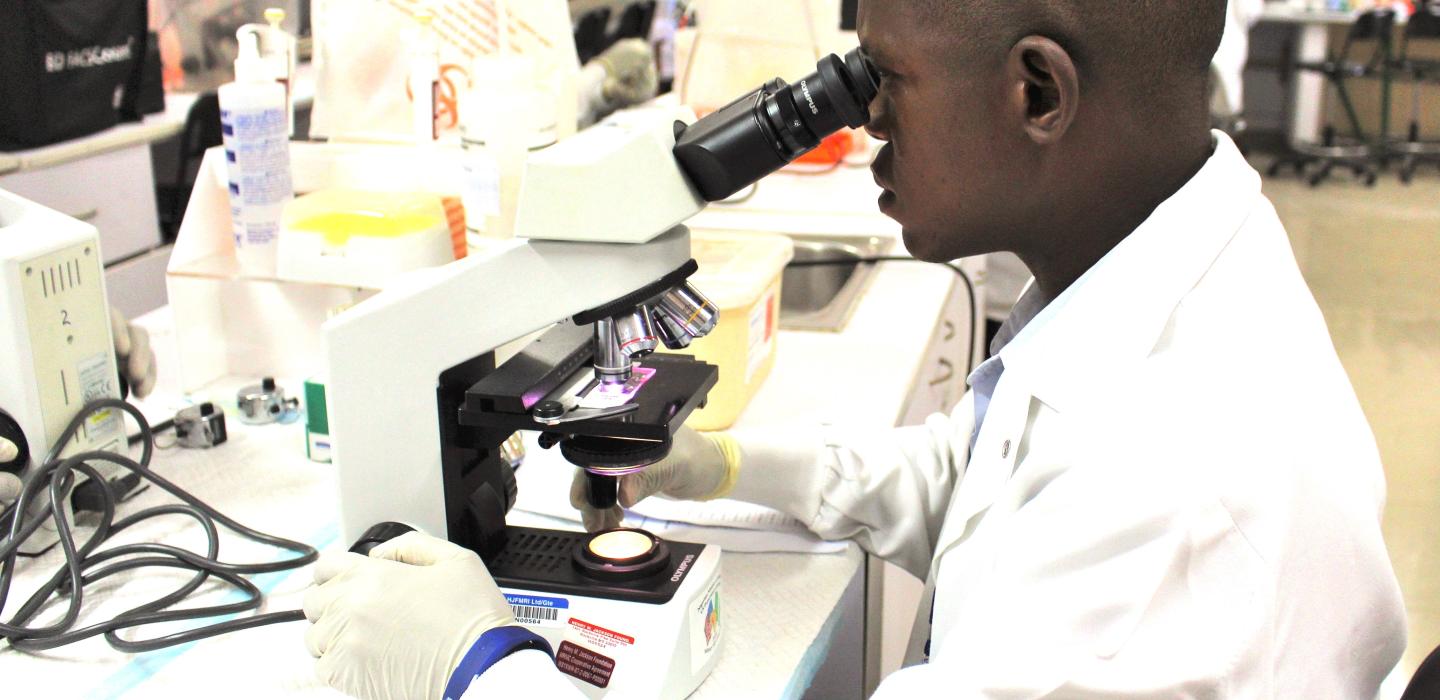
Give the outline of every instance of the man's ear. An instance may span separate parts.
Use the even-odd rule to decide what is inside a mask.
[[[1011,86],[1010,97],[1012,112],[1023,120],[1023,127],[1027,136],[1039,145],[1049,145],[1058,142],[1070,128],[1078,111],[1080,94],[1077,69],[1069,53],[1052,39],[1032,34],[1021,39],[1011,48],[1006,64],[1007,78]]]

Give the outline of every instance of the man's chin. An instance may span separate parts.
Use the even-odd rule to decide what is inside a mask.
[[[902,238],[907,252],[917,260],[934,263],[949,262],[953,259],[945,254],[941,249],[935,236],[913,230],[909,227],[902,227]]]

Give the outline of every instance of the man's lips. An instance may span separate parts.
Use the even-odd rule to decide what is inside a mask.
[[[878,153],[871,166],[872,174],[877,185],[887,192],[893,192],[894,188],[891,184],[890,176],[893,156],[890,150],[891,146],[887,144]]]
[[[883,151],[872,164],[871,169],[874,180],[879,187],[888,191],[893,191],[885,174],[889,172],[887,154]]]

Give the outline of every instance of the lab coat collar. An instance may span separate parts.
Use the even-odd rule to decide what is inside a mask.
[[[1261,179],[1224,132],[1214,131],[1215,148],[1209,160],[1191,180],[1156,209],[1146,221],[1104,257],[1044,311],[1010,343],[1001,352],[1008,375],[1023,375],[1032,395],[1060,412],[1072,400],[1103,388],[1123,365],[1147,357],[1161,336],[1173,312],[1187,292],[1197,284],[1249,216],[1261,194]]]

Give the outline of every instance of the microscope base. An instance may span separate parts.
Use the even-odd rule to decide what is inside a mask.
[[[497,572],[495,578],[515,611],[517,622],[547,639],[556,652],[557,666],[589,697],[595,700],[677,700],[687,697],[705,680],[719,659],[721,636],[720,548],[670,542],[674,564],[663,577],[663,584],[677,583],[669,597],[661,602],[642,602],[617,598],[603,592],[614,585],[596,583],[588,593],[560,592],[542,582],[517,580]],[[578,534],[515,527],[509,530],[555,536],[584,537]]]

